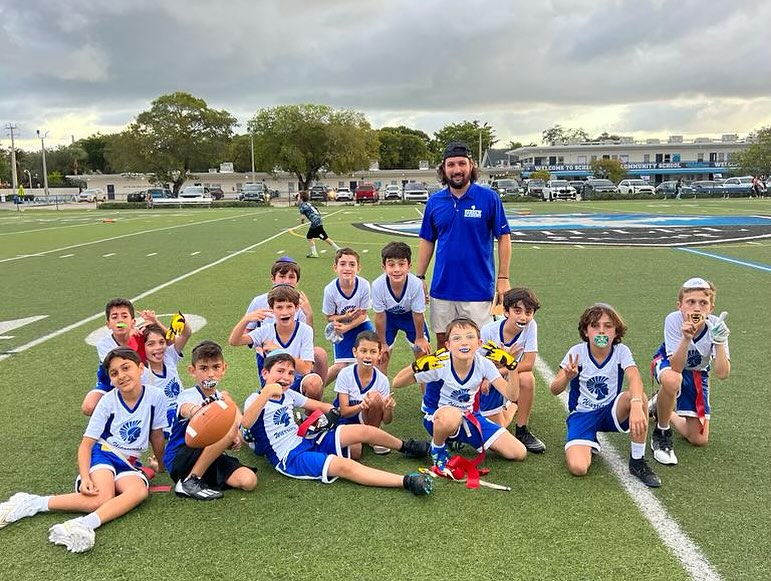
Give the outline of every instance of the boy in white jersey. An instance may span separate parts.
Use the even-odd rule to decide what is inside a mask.
[[[367,486],[403,488],[417,495],[428,495],[432,488],[432,479],[427,475],[412,473],[403,476],[362,465],[349,457],[349,447],[364,443],[383,446],[398,450],[410,458],[425,457],[429,447],[427,442],[411,440],[403,441],[377,428],[367,425],[343,425],[309,438],[302,438],[293,419],[295,408],[302,408],[310,412],[317,411],[326,413],[330,418],[337,417],[330,404],[309,399],[289,388],[294,380],[294,357],[280,350],[267,355],[262,372],[266,387],[247,397],[241,422],[254,453],[263,455],[280,474],[299,479],[316,479],[328,484],[339,477]]]
[[[281,256],[271,267],[271,286],[285,284],[297,289],[301,276],[301,269],[299,264],[292,258],[288,256]],[[250,322],[247,326],[248,332],[261,325],[262,320],[275,318],[268,304],[268,292],[255,296],[244,314],[256,313],[256,321]],[[296,313],[296,319],[313,327],[313,312],[310,302],[304,292],[298,290],[300,294],[299,308]],[[314,369],[325,382],[328,368],[328,355],[325,349],[314,345]]]
[[[164,444],[163,429],[166,425],[165,398],[162,392],[152,387],[142,385],[141,379],[143,366],[137,352],[125,347],[118,347],[105,356],[103,365],[115,388],[99,400],[90,419],[78,450],[77,459],[79,474],[74,493],[43,497],[19,492],[0,505],[0,528],[18,520],[42,512],[53,511],[84,512],[89,514],[52,526],[49,530],[49,540],[55,544],[64,546],[72,552],[83,552],[92,548],[95,541],[95,529],[107,522],[125,514],[141,503],[148,495],[148,480],[137,467],[137,458],[151,445],[157,457],[162,457]]]
[[[339,424],[363,424],[379,427],[383,424],[391,424],[395,402],[392,396],[388,377],[375,366],[382,353],[382,344],[376,332],[364,331],[357,336],[353,351],[356,363],[343,369],[338,376],[335,385],[336,397],[332,405],[340,408],[341,418]],[[361,455],[361,446],[351,446],[351,458],[358,459]],[[375,454],[388,454],[391,449],[381,446],[372,446]]]
[[[340,370],[355,361],[352,351],[356,336],[361,332],[375,330],[368,317],[367,311],[371,306],[371,297],[369,281],[357,275],[360,269],[360,255],[350,248],[342,248],[336,252],[333,268],[338,277],[324,288],[322,310],[329,322],[327,326],[333,342],[335,363],[329,368],[326,384],[333,382]]]
[[[445,474],[449,456],[447,444],[456,442],[470,445],[479,451],[493,450],[505,459],[520,461],[525,459],[527,452],[523,444],[504,428],[481,415],[475,402],[483,380],[487,380],[492,388],[501,392],[503,396],[511,401],[516,401],[518,397],[518,377],[516,373],[509,373],[508,380],[503,379],[495,364],[480,353],[480,331],[475,322],[469,319],[461,318],[451,321],[446,330],[446,349],[420,358],[397,374],[392,383],[394,389],[418,382],[426,384],[422,407],[425,428],[432,437],[431,454],[436,472]]]
[[[541,305],[539,300],[531,290],[526,288],[514,288],[503,294],[504,319],[485,325],[481,331],[481,340],[485,343],[490,342],[504,349],[514,356],[518,363],[516,370],[519,382],[519,396],[516,406],[510,406],[496,389],[480,395],[480,410],[482,415],[507,428],[516,415],[515,435],[531,453],[545,453],[545,444],[528,430],[528,422],[533,405],[535,380],[533,369],[538,350],[537,326],[534,315]],[[504,367],[499,370],[504,377],[508,371]]]
[[[661,481],[648,465],[644,457],[648,423],[647,403],[640,374],[629,349],[621,343],[627,328],[619,314],[610,305],[598,303],[584,311],[580,318],[578,328],[582,342],[572,347],[561,362],[561,367],[550,387],[552,394],[558,395],[569,387],[568,400],[567,434],[565,448],[567,468],[575,476],[585,476],[591,464],[593,450],[600,451],[597,432],[629,432],[631,439],[630,473],[650,487],[661,487]],[[628,377],[629,389],[623,392],[624,377]]]
[[[227,392],[217,390],[218,386],[227,369],[221,347],[213,341],[203,341],[192,350],[191,364],[187,370],[196,379],[196,387],[184,390],[178,397],[178,410],[164,457],[164,461],[171,477],[176,483],[174,490],[177,495],[202,500],[222,498],[222,488],[236,488],[249,491],[254,489],[257,481],[254,470],[241,464],[239,460],[226,454],[227,449],[240,449],[241,440],[238,428],[240,417],[239,411],[230,432],[219,441],[204,448],[190,448],[185,443],[185,434],[190,418],[204,406],[216,399],[229,399]]]
[[[249,323],[259,316],[258,312],[248,313],[237,323],[231,332],[229,342],[231,346],[248,345],[255,349],[259,376],[262,381],[261,369],[265,354],[280,348],[287,350],[295,359],[297,372],[293,389],[312,399],[322,400],[323,394],[323,382],[320,376],[314,372],[314,333],[310,326],[297,320],[295,316],[299,306],[300,296],[297,290],[287,285],[280,285],[272,289],[268,294],[268,303],[275,317],[273,324],[266,322],[259,327],[248,332],[246,330]]]
[[[372,282],[372,305],[375,312],[375,326],[383,347],[378,368],[387,376],[391,350],[399,330],[404,332],[416,357],[430,353],[429,334],[424,315],[426,304],[422,281],[410,272],[412,252],[409,246],[403,242],[388,242],[381,251],[382,267],[385,272]]]
[[[652,447],[655,459],[662,464],[673,465],[678,463],[673,448],[671,424],[687,441],[696,446],[706,446],[708,442],[710,415],[709,388],[709,369],[714,364],[715,375],[722,380],[727,379],[731,369],[728,342],[729,330],[724,320],[727,314],[722,312],[719,318],[712,314],[715,306],[715,289],[712,283],[700,278],[692,278],[685,282],[679,292],[677,305],[678,309],[666,316],[664,327],[664,341],[653,358],[652,371],[661,388],[651,399],[651,411],[658,420],[652,434]]]

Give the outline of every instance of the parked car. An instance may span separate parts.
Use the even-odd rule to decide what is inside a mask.
[[[353,201],[353,194],[348,187],[339,187],[336,192],[336,197],[334,198],[338,201]]]
[[[518,181],[514,179],[499,179],[497,180],[493,180],[490,187],[497,192],[502,199],[509,197],[516,197],[522,195],[522,189]]]
[[[215,200],[219,200],[224,198],[224,192],[221,187],[217,187],[213,188],[207,188],[209,195]]]
[[[207,195],[206,189],[202,186],[187,186],[180,192],[178,197],[183,199],[200,198],[207,198],[212,196]]]
[[[567,180],[557,179],[553,179],[548,181],[547,181],[542,191],[543,199],[549,201],[575,199],[576,197],[576,190],[571,186]]]
[[[718,181],[708,180],[701,180],[695,181],[689,184],[692,189],[693,193],[708,193],[716,191],[722,191],[723,187],[722,183]]]
[[[428,198],[428,191],[425,185],[419,182],[410,182],[404,185],[404,190],[403,195],[405,201],[427,202]]]
[[[527,195],[533,196],[542,197],[545,184],[543,180],[532,179],[527,182]]]
[[[330,199],[329,192],[329,187],[323,184],[317,184],[312,186],[309,192],[311,202],[312,201],[327,201]]]
[[[583,188],[581,192],[583,198],[587,199],[596,193],[609,193],[618,194],[618,187],[611,181],[607,179],[590,179],[583,182]]]
[[[731,177],[724,180],[722,187],[725,194],[750,194],[752,188],[753,180],[753,176],[744,176],[740,177]]]
[[[243,185],[238,197],[239,201],[244,201],[265,202],[268,196],[267,189],[264,183],[248,183]]]
[[[164,198],[173,198],[174,196],[171,190],[166,188],[148,188],[150,189],[129,193],[127,196],[127,202],[145,202],[147,198],[147,193],[150,192],[154,200]]]
[[[394,184],[390,184],[385,186],[383,193],[384,200],[394,199],[397,200],[402,200],[402,192],[400,186]]]
[[[641,179],[625,179],[618,183],[618,189],[620,194],[633,194],[638,193],[655,194],[655,190],[653,186]]]
[[[379,198],[378,192],[373,183],[360,183],[355,190],[355,201],[363,203],[369,201],[373,203],[377,202]]]
[[[666,195],[668,196],[676,194],[676,188],[677,180],[670,180],[662,182],[655,188],[655,193],[660,194]],[[692,194],[694,189],[689,185],[683,183],[681,186],[680,193],[681,195]]]
[[[78,195],[78,202],[87,202],[89,203],[102,202],[106,200],[106,197],[103,190],[99,188],[89,188],[81,191]]]
[[[569,181],[569,185],[575,189],[577,195],[582,195],[583,193],[583,188],[586,182],[583,180],[571,180],[573,181]]]
[[[441,184],[437,183],[432,183],[434,184],[429,184],[427,188],[429,196],[429,197],[433,195],[446,187]]]

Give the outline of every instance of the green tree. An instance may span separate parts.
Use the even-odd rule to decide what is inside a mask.
[[[479,157],[478,162],[481,161],[481,157],[487,149],[490,149],[498,141],[493,127],[486,123],[482,124],[477,120],[451,124],[446,125],[439,130],[434,135],[434,139],[432,144],[435,157],[434,161],[438,163],[447,144],[452,141],[461,141],[466,143],[474,153],[474,158]],[[482,150],[480,155],[479,149],[480,133],[482,137]]]
[[[530,179],[540,180],[547,181],[552,177],[549,171],[544,169],[542,169],[534,172],[530,175]]]
[[[106,155],[106,151],[110,142],[116,138],[117,134],[104,135],[97,133],[86,138],[80,139],[76,143],[87,155],[80,165],[80,173],[87,172],[108,173],[112,173],[112,169],[109,165]]]
[[[423,160],[430,160],[432,156],[430,150],[431,141],[428,135],[421,131],[401,126],[396,127],[384,127],[378,130],[379,147],[380,155],[379,160],[381,169],[401,169],[405,168],[414,169],[419,167],[419,162]]]
[[[518,149],[524,146],[521,142],[515,141],[509,141],[505,148],[510,151],[511,150]]]
[[[589,141],[589,137],[586,131],[582,128],[576,129],[562,127],[561,125],[555,124],[554,126],[542,132],[542,142],[548,144],[553,145],[560,143],[574,141],[580,141],[582,142]]]
[[[322,172],[331,171],[339,175],[369,167],[370,161],[377,158],[378,146],[377,135],[361,112],[346,110],[336,110],[326,105],[312,104],[278,106],[259,110],[247,124],[255,139],[255,157],[260,166],[273,172],[281,170],[294,174],[303,189],[308,189],[320,176]]]
[[[194,170],[202,171],[222,161],[237,121],[228,111],[209,108],[204,100],[183,92],[177,92],[159,97],[151,103],[150,109],[139,114],[136,119],[119,137],[109,141],[105,151],[106,159],[115,171],[149,172],[156,183],[171,183],[176,193]]]
[[[739,171],[741,175],[764,176],[771,176],[771,126],[767,126],[750,135],[754,143],[742,151],[735,154],[731,159],[732,163],[736,163]]]
[[[11,174],[10,151],[0,146],[0,184],[11,184]]]
[[[621,136],[614,134],[610,134],[605,131],[593,139],[591,140],[595,142],[610,140],[615,141],[619,141],[621,138]]]
[[[617,183],[625,177],[627,171],[617,159],[597,159],[592,161],[590,165],[592,173],[594,177],[608,179],[615,183]]]

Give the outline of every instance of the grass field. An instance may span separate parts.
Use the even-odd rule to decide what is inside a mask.
[[[244,448],[238,457],[259,469],[259,486],[253,493],[227,492],[224,500],[200,504],[158,492],[134,512],[99,529],[95,548],[85,555],[71,555],[47,542],[48,527],[69,517],[50,513],[16,523],[1,531],[0,570],[6,580],[172,578],[409,579],[437,575],[445,579],[694,579],[641,513],[606,461],[597,457],[587,478],[571,478],[564,466],[564,406],[550,394],[542,376],[537,378],[536,400],[530,426],[547,444],[547,453],[514,465],[492,457],[490,481],[512,485],[512,493],[465,489],[461,484],[439,481],[428,499],[393,490],[369,489],[343,482],[326,485],[283,478]],[[327,345],[322,335],[321,290],[333,277],[329,251],[318,260],[306,259],[305,228],[296,228],[296,209],[282,208],[165,211],[36,210],[0,213],[0,270],[3,283],[0,322],[39,316],[40,320],[0,333],[0,373],[5,397],[0,412],[0,501],[17,491],[56,493],[70,491],[76,471],[75,455],[86,421],[78,406],[95,379],[96,354],[84,338],[103,324],[103,304],[115,295],[133,298],[138,309],[198,314],[209,321],[191,340],[213,339],[223,344],[252,297],[269,287],[269,266],[280,254],[297,257],[303,268],[300,286],[310,297],[316,316],[317,344]],[[710,446],[696,450],[677,437],[678,467],[654,466],[665,484],[653,494],[722,579],[770,579],[771,517],[771,384],[767,378],[771,316],[771,239],[707,246],[701,250],[736,262],[670,248],[513,245],[512,284],[532,287],[544,305],[537,315],[543,369],[555,371],[568,348],[578,341],[577,318],[586,306],[599,300],[615,305],[630,325],[626,339],[645,378],[650,357],[662,339],[664,316],[674,309],[678,286],[689,277],[701,276],[716,282],[718,311],[730,312],[732,375],[727,381],[713,381]],[[338,243],[352,246],[362,253],[362,275],[372,281],[380,272],[379,250],[392,237],[355,228],[352,223],[419,219],[420,206],[368,207],[324,207],[326,229]],[[692,201],[679,205],[664,201],[568,203],[507,206],[511,212],[578,212],[771,216],[771,200]],[[225,347],[230,369],[222,384],[242,402],[255,386],[254,360],[250,349]],[[417,387],[398,390],[396,416],[390,431],[401,437],[423,437]],[[394,454],[380,458],[369,453],[364,463],[402,473],[419,466]],[[406,346],[399,342],[391,374],[410,360]],[[611,443],[623,460],[628,455],[628,440],[612,436]],[[418,240],[405,238],[415,252]]]

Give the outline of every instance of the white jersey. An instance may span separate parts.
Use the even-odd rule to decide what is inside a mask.
[[[462,379],[457,376],[451,364],[452,359],[445,361],[443,366],[437,369],[416,373],[415,378],[417,382],[426,384],[422,407],[424,414],[431,415],[439,408],[445,406],[451,406],[459,409],[465,413],[471,411],[474,407],[476,396],[482,381],[486,379],[491,383],[502,377],[493,362],[483,357],[480,353],[476,351],[470,371],[466,378]]]
[[[275,322],[268,324],[264,324],[248,333],[249,336],[255,349],[262,349],[263,342],[271,341],[294,357],[300,360],[314,362],[314,347],[313,342],[314,336],[313,329],[308,325],[302,322],[296,321],[293,333],[286,343],[282,343],[277,334]]]
[[[115,340],[112,333],[108,333],[100,338],[96,343],[96,347],[100,363],[101,363],[109,352],[116,348],[121,346]]]
[[[711,360],[715,355],[715,347],[711,339],[709,328],[717,323],[718,317],[710,315],[701,332],[692,339],[689,345],[686,363],[684,369],[691,370],[709,371]],[[680,311],[675,311],[666,316],[664,327],[664,342],[663,347],[668,358],[675,352],[683,336],[682,332],[683,316]],[[726,354],[730,360],[730,355],[727,342],[725,344]]]
[[[255,453],[264,454],[270,463],[275,466],[286,458],[289,453],[303,441],[302,437],[297,434],[298,427],[294,420],[294,407],[302,408],[307,401],[306,397],[295,391],[286,390],[278,400],[268,399],[263,409],[250,430],[255,439],[254,446]],[[244,408],[246,411],[258,396],[257,391],[247,398]]]
[[[341,370],[336,380],[334,391],[339,394],[347,394],[349,398],[349,405],[353,406],[361,403],[367,394],[377,392],[384,398],[390,396],[390,383],[387,377],[378,369],[373,367],[373,377],[367,385],[362,385],[357,372],[360,365],[356,364],[347,366]],[[334,405],[339,405],[339,399],[336,399]]]
[[[572,347],[562,360],[560,367],[568,366],[569,356],[578,357],[578,375],[569,382],[568,403],[569,412],[590,412],[610,405],[623,390],[624,371],[628,368],[636,365],[630,350],[625,344],[613,345],[607,358],[601,362],[596,361],[591,354],[588,343],[584,342]]]
[[[264,293],[253,298],[247,309],[245,314],[262,309],[269,309],[268,298],[268,293]],[[262,325],[274,322],[275,318],[271,311],[271,313],[266,314],[266,318],[262,321],[253,321],[248,323],[246,327],[247,330],[251,330],[261,326]],[[307,318],[304,311],[298,307],[298,308],[295,314],[295,320],[302,322],[307,324]]]
[[[126,456],[138,456],[148,448],[150,432],[154,429],[162,429],[167,427],[166,406],[166,399],[162,391],[150,386],[143,386],[143,391],[138,401],[130,409],[125,403],[118,388],[108,392],[99,400],[89,421],[84,436],[89,438],[105,440],[112,448]]]
[[[524,346],[517,358],[517,361],[521,361],[525,353],[538,352],[537,323],[533,318],[511,341],[507,342],[504,340],[503,329],[506,319],[503,320],[490,323],[482,327],[480,335],[483,342],[492,341],[499,345],[503,345],[507,348],[515,344]]]
[[[414,312],[419,313],[425,312],[426,304],[422,281],[412,274],[408,273],[401,295],[397,297],[394,293],[387,275],[383,273],[373,281],[371,289],[372,293],[372,308],[377,313],[384,312],[388,315],[401,315]]]
[[[340,288],[338,279],[333,280],[325,287],[323,295],[322,312],[326,315],[342,315],[358,309],[362,309],[367,310],[371,308],[371,300],[370,285],[368,281],[360,276],[356,276],[354,288],[350,295],[345,295]],[[365,321],[369,320],[368,316]]]
[[[176,407],[177,399],[183,388],[182,382],[178,372],[178,365],[183,356],[177,352],[175,346],[169,345],[164,352],[163,369],[161,373],[157,375],[150,367],[147,363],[142,375],[142,384],[149,385],[155,387],[163,391],[166,397],[168,405]]]

